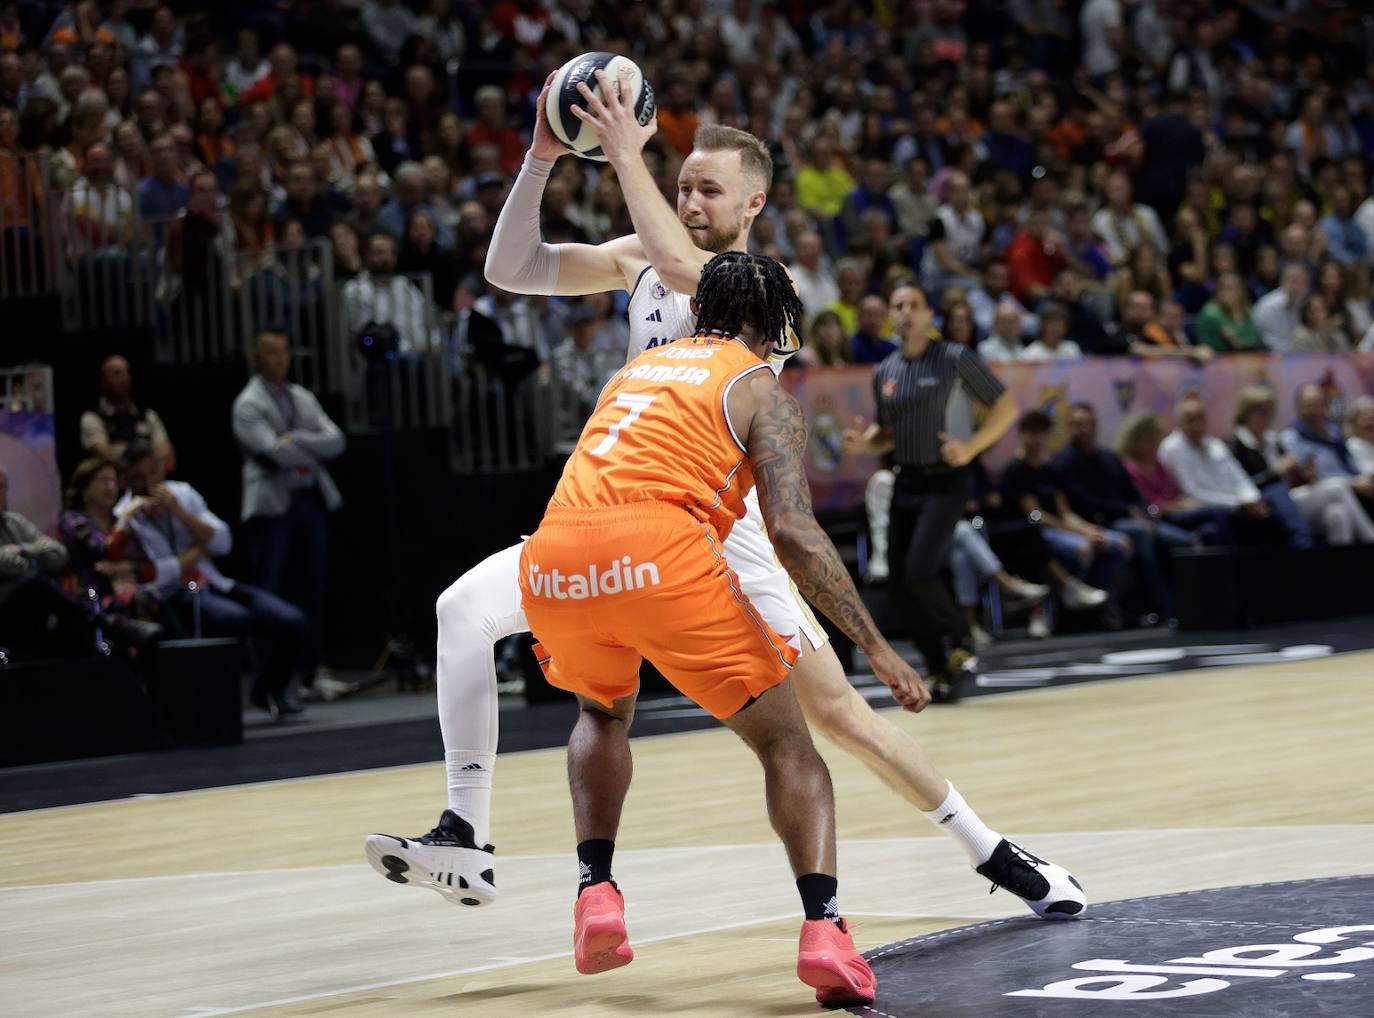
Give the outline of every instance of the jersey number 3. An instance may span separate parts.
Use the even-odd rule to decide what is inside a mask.
[[[598,445],[589,451],[590,455],[600,457],[605,455],[618,441],[622,430],[632,425],[657,397],[637,394],[620,394],[615,397],[614,405],[627,409],[626,415],[617,423],[609,428],[608,433]]]

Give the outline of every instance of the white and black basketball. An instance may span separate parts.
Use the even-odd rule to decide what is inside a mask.
[[[606,162],[596,130],[578,118],[571,110],[574,105],[585,108],[587,101],[577,87],[583,81],[602,99],[594,72],[599,69],[605,71],[612,88],[618,89],[621,73],[626,74],[634,99],[634,110],[639,123],[645,125],[653,118],[656,108],[654,93],[637,64],[627,57],[607,52],[589,52],[571,59],[558,70],[550,87],[546,108],[549,123],[555,137],[580,157]]]

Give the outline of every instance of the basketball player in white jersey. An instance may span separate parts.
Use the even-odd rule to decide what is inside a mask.
[[[765,204],[773,167],[766,146],[747,132],[717,125],[703,127],[680,171],[676,213],[665,202],[643,160],[642,150],[657,124],[638,125],[626,89],[606,104],[583,86],[585,105],[574,113],[597,128],[602,148],[615,170],[637,233],[596,245],[544,244],[540,236],[540,202],[553,163],[569,150],[553,136],[545,116],[546,81],[531,148],[498,219],[486,264],[487,279],[503,289],[524,294],[576,296],[623,288],[629,292],[630,356],[696,332],[690,302],[703,267],[717,252],[746,250],[750,226]],[[726,557],[745,593],[776,633],[792,635],[801,656],[791,676],[810,727],[851,753],[962,846],[978,874],[1020,896],[1038,916],[1057,920],[1079,914],[1087,903],[1080,885],[1065,869],[1030,854],[987,827],[911,736],[881,715],[851,686],[827,638],[775,556],[754,495],[725,543]],[[446,753],[449,805],[436,828],[419,839],[377,834],[367,838],[366,853],[374,868],[393,882],[433,888],[455,903],[478,907],[495,899],[494,858],[489,838],[491,781],[498,735],[494,642],[528,629],[519,599],[519,545],[486,558],[439,597],[437,678],[440,722]],[[597,71],[603,96],[613,94],[603,72]]]

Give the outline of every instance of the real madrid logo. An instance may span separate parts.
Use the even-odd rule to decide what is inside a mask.
[[[839,467],[844,455],[844,448],[842,431],[829,400],[822,399],[817,401],[812,419],[811,436],[811,458],[813,466],[819,471],[827,474],[834,473]]]
[[[666,298],[668,291],[665,285],[661,281],[655,283],[651,289],[652,296],[656,300],[661,300]]]

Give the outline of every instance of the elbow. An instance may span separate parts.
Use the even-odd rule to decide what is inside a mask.
[[[702,266],[695,261],[678,257],[674,257],[654,265],[662,282],[666,287],[679,293],[694,294],[700,281]]]

